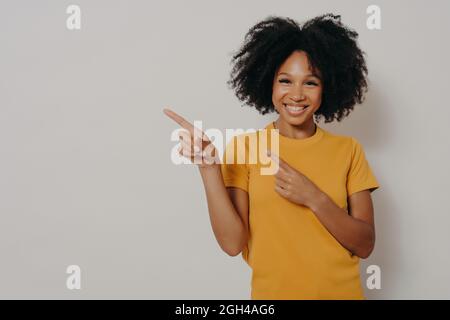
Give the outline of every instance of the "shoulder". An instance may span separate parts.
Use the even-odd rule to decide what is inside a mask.
[[[355,137],[348,135],[342,135],[333,133],[327,130],[321,129],[324,131],[323,144],[324,148],[334,153],[342,153],[346,154],[351,158],[357,157],[361,154],[364,153],[364,149],[362,143]]]
[[[331,144],[342,148],[343,147],[351,149],[353,149],[360,142],[355,138],[353,137],[348,135],[344,135],[336,134],[328,130],[321,128],[323,132],[323,141],[329,144]]]
[[[230,164],[234,163],[257,164],[259,156],[259,151],[262,145],[266,148],[268,143],[270,143],[270,138],[268,138],[266,128],[262,128],[260,129],[249,129],[245,130],[241,129],[230,130],[226,130],[226,145],[224,149],[223,158],[226,163]],[[263,135],[266,135],[266,139],[261,139]]]
[[[242,159],[246,159],[246,157],[256,146],[258,138],[258,133],[255,129],[244,130],[240,129],[232,130],[227,129],[225,137],[226,141],[225,147],[223,151],[223,158],[227,157],[226,163],[227,162],[231,164],[231,159],[235,159],[233,161],[237,161],[235,157],[241,157]]]

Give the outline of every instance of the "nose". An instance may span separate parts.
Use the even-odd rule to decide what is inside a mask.
[[[290,94],[290,99],[295,102],[297,102],[301,101],[305,99],[305,97],[303,93],[301,88],[299,87],[297,88],[293,88],[291,95]]]
[[[299,102],[305,99],[305,96],[302,94],[293,94],[295,95],[290,95],[290,99],[295,102]]]

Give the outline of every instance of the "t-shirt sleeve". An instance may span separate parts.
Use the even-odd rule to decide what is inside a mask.
[[[366,158],[365,153],[361,144],[357,140],[352,137],[352,153],[351,162],[347,178],[347,195],[349,196],[354,193],[368,189],[372,192],[379,188],[379,184]]]
[[[221,170],[225,186],[228,187],[236,187],[248,192],[248,188],[249,174],[248,167],[246,163],[238,163],[238,152],[246,152],[242,148],[238,148],[237,137],[233,137],[226,147],[224,151],[222,159]]]

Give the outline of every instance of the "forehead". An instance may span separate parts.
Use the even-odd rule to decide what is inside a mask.
[[[310,75],[320,77],[320,70],[313,70],[312,66],[308,58],[308,55],[303,51],[294,51],[280,66],[277,71],[277,75],[283,73],[288,75],[297,76],[306,76]]]

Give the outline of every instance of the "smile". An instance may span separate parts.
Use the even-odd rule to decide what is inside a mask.
[[[287,110],[290,115],[295,116],[301,115],[309,106],[310,105],[302,106],[298,106],[283,104],[286,110]]]

